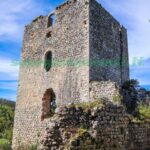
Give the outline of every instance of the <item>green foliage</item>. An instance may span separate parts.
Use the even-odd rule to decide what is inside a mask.
[[[133,117],[132,120],[133,123],[141,123],[139,124],[144,123],[145,123],[144,120],[140,120],[139,117]]]
[[[150,106],[144,104],[140,104],[138,107],[138,114],[140,119],[143,120],[150,122]]]
[[[123,103],[126,107],[128,113],[133,114],[135,113],[137,105],[137,99],[138,101],[137,97],[137,93],[138,95],[136,88],[137,87],[139,87],[139,82],[137,80],[133,79],[130,80],[125,82],[122,87],[123,97]]]
[[[119,96],[114,96],[113,98],[113,102],[119,104],[121,104],[123,98],[122,95],[117,95]]]
[[[38,145],[36,143],[35,145],[31,145],[29,148],[29,150],[37,150]]]
[[[11,150],[12,132],[13,130],[14,112],[14,108],[11,107],[7,105],[0,105],[0,148],[4,150]]]
[[[0,105],[3,105],[8,106],[14,109],[15,107],[15,102],[11,101],[6,99],[0,98]]]
[[[77,107],[82,107],[83,109],[87,109],[97,107],[95,106],[102,107],[103,105],[103,104],[101,100],[97,100],[89,102],[84,102],[76,104],[72,104],[75,105]]]
[[[64,146],[64,150],[69,150],[69,147],[71,142],[76,140],[78,138],[82,136],[83,134],[88,132],[87,129],[81,127],[79,128],[73,128],[69,129],[72,133],[71,139],[70,137],[66,143],[65,148]]]
[[[0,149],[7,150],[11,150],[11,145],[9,141],[5,139],[0,139]]]
[[[12,139],[13,132],[11,127],[10,129],[6,129],[3,135],[3,138],[8,139],[10,142]]]
[[[128,90],[130,90],[130,88],[136,88],[134,87],[139,86],[139,81],[135,79],[130,79],[132,80],[127,81],[124,83],[122,88]]]

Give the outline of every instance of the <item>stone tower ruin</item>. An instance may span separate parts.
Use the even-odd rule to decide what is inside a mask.
[[[13,137],[13,147],[17,146],[19,141],[23,141],[25,143],[35,141],[39,131],[42,131],[48,124],[47,118],[51,117],[57,107],[71,103],[76,103],[90,101],[94,98],[106,97],[111,98],[119,92],[119,88],[125,81],[129,79],[128,47],[127,42],[127,32],[125,28],[118,23],[99,3],[94,0],[70,0],[56,8],[56,10],[47,16],[41,16],[37,18],[30,24],[25,27],[22,54],[22,61],[20,69],[18,92],[16,107],[15,119]]]

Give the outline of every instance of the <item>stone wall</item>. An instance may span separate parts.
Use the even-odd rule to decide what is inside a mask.
[[[148,124],[144,123],[140,124],[141,123],[130,123],[128,127],[129,133],[130,144],[131,147],[135,146],[137,149],[141,149],[148,150],[150,149],[150,124],[146,123]]]
[[[132,116],[127,114],[123,106],[117,106],[110,102],[105,100],[98,101],[92,102],[88,104],[84,103],[76,105],[71,105],[57,109],[56,114],[54,119],[49,120],[49,127],[45,129],[45,134],[42,135],[40,144],[38,148],[40,150],[56,149],[59,150],[90,150],[90,149],[97,150],[146,150],[150,149],[150,144],[149,140],[150,134],[150,124],[136,123],[132,123]]]
[[[128,54],[127,33],[125,28],[120,25],[118,21],[97,2],[95,0],[91,0],[90,3],[89,14],[90,24],[89,29],[90,37],[89,35],[90,47],[90,81],[96,80],[99,81],[105,81],[109,80],[117,82],[120,86],[123,82],[129,79],[129,71]]]
[[[45,126],[41,121],[42,107],[42,100],[43,96],[47,89],[52,88],[56,96],[56,100],[57,106],[63,105],[67,104],[71,102],[88,101],[89,99],[89,70],[88,72],[89,46],[88,34],[89,30],[88,25],[89,6],[85,0],[79,0],[77,1],[73,0],[65,3],[56,9],[55,13],[56,17],[55,24],[52,26],[48,26],[49,22],[49,16],[41,16],[37,18],[29,25],[25,27],[24,37],[22,53],[22,63],[20,67],[20,72],[18,92],[16,107],[14,128],[13,137],[13,146],[17,145],[18,141],[23,141],[27,143],[31,142],[35,140],[39,131]],[[52,51],[52,68],[47,72],[44,68],[44,61],[45,55],[48,51]],[[81,60],[85,60],[86,64],[81,63],[80,64]],[[74,60],[75,66],[71,65]]]
[[[92,100],[90,97],[90,81],[109,80],[115,81],[120,84],[122,82],[121,65],[117,68],[99,67],[95,69],[90,63],[95,59],[102,60],[113,59],[116,55],[121,60],[124,54],[128,57],[126,46],[127,46],[126,36],[126,32],[124,29],[124,39],[120,45],[119,32],[120,27],[118,22],[112,17],[94,0],[70,0],[56,8],[56,10],[47,16],[40,16],[32,21],[33,22],[25,27],[22,54],[22,60],[20,68],[19,82],[14,125],[13,138],[13,147],[18,146],[18,143],[23,142],[24,144],[36,141],[38,138],[38,133],[41,132],[48,126],[47,119],[41,120],[41,116],[43,112],[43,104],[42,100],[45,92],[49,89],[52,89],[56,97],[56,105],[58,107],[72,103],[78,103]],[[45,57],[50,50],[52,57],[51,62],[52,62],[50,70],[46,71],[44,67]],[[121,55],[121,47],[123,43],[125,51]],[[53,23],[51,16],[55,15],[56,19]],[[94,84],[91,88],[95,93],[95,89]],[[113,84],[111,91],[116,90]],[[116,27],[111,26],[114,21]],[[113,94],[109,93],[111,98]],[[103,36],[99,36],[101,32]],[[123,78],[127,80],[127,77]],[[105,85],[109,88],[109,86]]]
[[[117,83],[110,81],[91,81],[90,84],[90,98],[91,100],[95,99],[106,98],[110,100],[111,101],[117,102],[118,100],[118,103],[121,98],[120,93],[120,88],[117,84]]]

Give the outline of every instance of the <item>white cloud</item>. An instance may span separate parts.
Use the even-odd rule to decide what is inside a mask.
[[[45,1],[29,0],[24,0],[26,1],[20,0],[2,0],[0,4],[0,42],[8,43],[10,42],[11,43],[15,42],[19,45],[22,40],[22,36],[24,27],[25,25],[30,23],[34,18],[40,15],[44,15],[48,13],[53,10],[53,8],[55,7],[46,5]],[[13,46],[14,51],[11,50],[11,47],[9,43],[8,46],[6,46],[3,50],[3,46],[1,47],[0,66],[0,97],[6,98],[14,100],[16,99],[16,95],[17,83],[19,71],[19,66],[14,66],[12,62],[12,60],[14,56],[11,54],[15,54],[18,49],[17,47],[16,51],[14,47]],[[8,48],[7,52],[4,52],[6,47],[9,47]],[[8,56],[6,57],[3,56]],[[10,58],[7,57],[9,56]]]
[[[16,94],[17,84],[18,84],[17,82],[18,78],[19,66],[13,66],[12,61],[9,59],[2,57],[0,57],[0,97],[12,100],[16,100]]]
[[[149,7],[150,5],[150,1],[148,0],[120,0],[106,0],[108,1],[101,0],[101,1],[114,16],[128,29],[129,48],[130,55],[130,59],[131,61],[132,57],[144,57],[145,59],[150,57],[150,44],[149,40],[150,36],[150,11]]]
[[[34,0],[24,0],[26,1],[20,0],[2,0],[0,6],[0,40],[3,41],[5,40],[18,41],[20,42],[22,38],[23,30],[24,26],[28,23],[34,18],[45,13],[46,9],[48,9],[48,7],[46,4],[44,8],[42,2],[38,2]],[[49,10],[53,9],[50,6]]]
[[[129,51],[130,65],[131,63],[130,70],[130,77],[139,80],[140,84],[145,85],[150,85],[150,59],[147,58],[150,58],[150,41],[149,43],[150,35],[150,11],[149,7],[150,5],[150,1],[148,0],[102,0],[98,0],[118,21],[124,26],[127,28],[128,32],[128,41]],[[133,62],[136,61],[137,65],[138,66],[132,66]],[[144,65],[141,65],[142,61],[144,61]]]
[[[150,10],[149,8],[150,4],[150,0],[120,0],[98,0],[102,2],[109,12],[111,12],[128,30],[130,60],[131,63],[133,57],[138,57],[150,58],[150,41],[149,43],[150,35]],[[20,42],[22,39],[23,29],[26,24],[39,15],[45,14],[46,11],[49,12],[55,8],[53,6],[49,6],[42,4],[42,1],[39,2],[35,0],[24,0],[26,1],[20,0],[2,0],[0,4],[0,41],[5,41],[12,40],[10,41]],[[0,80],[18,80],[18,74],[19,66],[13,66],[11,59],[5,58],[1,56],[0,59]],[[150,62],[147,64],[141,67],[137,67],[131,68],[131,76],[138,79],[142,84],[150,84],[150,80],[148,80],[148,76],[144,76],[150,74],[150,70],[149,66]],[[0,87],[4,89],[12,89],[16,87],[15,83],[8,83],[8,85],[4,83],[0,83]],[[15,95],[11,95],[12,99],[15,99]]]
[[[14,66],[11,60],[6,58],[0,57],[0,80],[17,80],[18,78],[19,66]]]

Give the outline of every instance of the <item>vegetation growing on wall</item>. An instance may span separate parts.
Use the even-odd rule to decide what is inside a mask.
[[[124,98],[123,102],[126,107],[128,113],[132,114],[134,116],[133,121],[136,122],[142,123],[149,122],[150,124],[150,102],[150,91],[147,90],[141,87],[140,86],[138,81],[134,79],[132,79],[130,80],[125,82],[123,86],[122,87],[123,94]],[[149,102],[145,101],[146,96],[148,96],[149,97],[148,101]],[[139,94],[139,92],[141,93],[141,92],[145,94]]]
[[[140,105],[139,103],[138,110],[138,115],[141,121],[142,120],[143,120],[150,123],[150,106],[146,105],[141,103]]]
[[[97,99],[97,100],[89,102],[85,102],[74,104],[70,105],[70,107],[73,105],[76,107],[82,107],[83,109],[87,109],[97,107],[95,106],[100,107],[104,106],[103,105],[103,101],[101,99]]]

